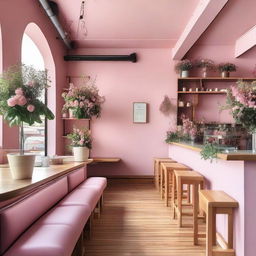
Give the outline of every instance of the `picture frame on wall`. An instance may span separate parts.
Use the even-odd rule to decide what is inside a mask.
[[[148,103],[142,102],[133,102],[133,123],[147,123],[148,121]]]

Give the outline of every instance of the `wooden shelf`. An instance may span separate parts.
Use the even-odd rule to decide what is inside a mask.
[[[89,121],[91,119],[83,118],[80,119],[76,118],[62,118],[62,120],[77,120],[77,121],[81,120],[85,120]]]
[[[255,78],[251,77],[228,77],[224,78],[220,77],[204,77],[206,78],[200,77],[187,77],[185,78],[178,78],[178,81],[201,81],[199,80],[204,81],[235,81],[240,80],[251,81],[256,80],[256,76]]]
[[[104,158],[97,157],[93,158],[89,158],[91,164],[92,163],[116,163],[121,161],[121,158],[106,158],[108,157]],[[73,159],[73,155],[66,155],[64,156],[70,158],[71,161]]]
[[[176,93],[181,94],[226,94],[226,92],[222,91],[197,91],[199,92],[195,91],[190,92],[192,91],[179,91]]]

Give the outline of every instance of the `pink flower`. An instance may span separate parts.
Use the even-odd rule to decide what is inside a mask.
[[[18,88],[15,90],[15,94],[18,95],[23,95],[23,91],[22,88]]]
[[[83,145],[84,141],[82,140],[80,140],[79,143],[81,146]]]
[[[23,106],[27,103],[27,101],[25,97],[21,95],[16,95],[18,96],[14,96],[18,99],[18,105]]]
[[[35,82],[36,81],[32,80],[28,82],[28,84],[30,87],[34,87],[35,86]]]
[[[27,107],[27,110],[30,112],[34,112],[35,108],[35,106],[31,104],[30,103]]]
[[[14,107],[17,103],[17,99],[14,97],[12,97],[8,99],[7,102],[8,106],[10,107]]]
[[[79,105],[79,103],[76,99],[73,103],[74,107],[78,107]]]
[[[79,103],[80,108],[82,108],[84,105],[84,103],[82,102]]]

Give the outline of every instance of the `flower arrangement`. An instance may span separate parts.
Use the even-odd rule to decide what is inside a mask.
[[[188,60],[189,59],[185,59],[181,61],[176,64],[175,69],[178,74],[181,71],[188,71],[192,69],[193,68],[193,64],[192,61]]]
[[[86,147],[89,149],[93,148],[92,147],[92,143],[91,132],[86,128],[83,129],[73,128],[73,132],[67,135],[67,138],[71,140],[71,146],[76,147]]]
[[[196,124],[192,123],[194,122],[190,120],[191,119],[185,117],[185,115],[182,115],[181,118],[182,122],[183,126],[182,124],[182,129],[183,135],[189,139],[195,139],[195,138],[197,134],[197,128]]]
[[[255,132],[256,130],[256,81],[250,82],[252,83],[242,81],[238,81],[235,86],[234,84],[231,88],[227,90],[227,94],[226,105],[221,109],[230,109],[232,115],[236,123],[240,123],[241,124],[250,132]]]
[[[205,160],[208,160],[209,159],[211,163],[214,160],[212,159],[217,159],[217,154],[221,152],[219,149],[217,144],[215,143],[217,142],[211,141],[213,142],[208,141],[210,142],[206,142],[203,147],[201,151],[200,152],[201,158]]]
[[[24,154],[24,140],[23,123],[28,123],[26,124],[32,125],[35,123],[42,123],[41,117],[44,116],[48,119],[53,120],[54,116],[50,109],[42,102],[42,100],[44,89],[48,87],[49,80],[47,77],[47,71],[39,71],[35,69],[31,66],[21,65],[17,65],[10,68],[5,72],[2,75],[0,79],[0,113],[7,122],[12,126],[16,125],[21,127],[21,154]]]
[[[222,72],[231,72],[236,71],[236,65],[231,63],[227,63],[229,62],[225,63],[220,63],[218,67],[219,71]]]
[[[62,95],[65,101],[65,103],[63,107],[63,111],[70,110],[72,110],[75,117],[79,119],[84,118],[90,118],[93,116],[99,117],[100,116],[102,107],[101,106],[105,99],[104,97],[100,96],[97,88],[94,84],[90,85],[86,85],[79,87],[75,87],[71,82],[70,85],[68,92],[64,92]]]

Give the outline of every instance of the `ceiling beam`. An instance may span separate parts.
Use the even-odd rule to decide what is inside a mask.
[[[236,40],[235,47],[235,57],[237,58],[256,45],[256,25],[253,27],[248,31]]]
[[[181,60],[184,56],[199,38],[215,18],[229,0],[201,0],[197,6],[195,10],[181,35],[172,51],[172,58],[175,60]]]

